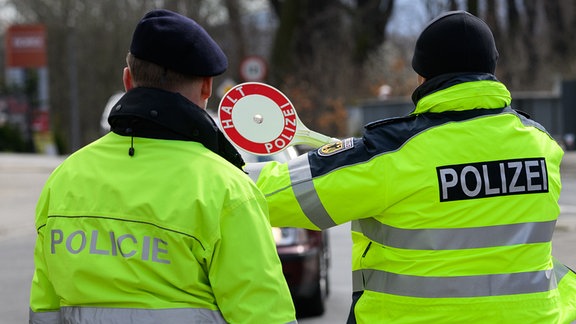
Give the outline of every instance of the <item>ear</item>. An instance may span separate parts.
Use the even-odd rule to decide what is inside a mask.
[[[201,92],[201,96],[202,100],[206,100],[211,97],[212,91],[213,81],[213,77],[204,77],[202,80]]]
[[[126,91],[128,91],[134,88],[133,82],[132,78],[131,73],[128,67],[125,67],[123,71],[123,82],[125,90]]]
[[[420,75],[418,75],[418,80],[417,78],[418,82],[418,86],[419,85],[423,84],[426,80],[426,78],[425,78]]]

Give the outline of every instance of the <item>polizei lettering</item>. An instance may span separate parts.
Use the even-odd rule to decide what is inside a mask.
[[[280,108],[284,117],[284,127],[280,135],[274,140],[270,142],[264,144],[267,153],[275,152],[283,148],[291,142],[296,132],[296,126],[295,113],[294,109],[291,104],[285,103],[284,105],[280,106]]]
[[[548,192],[548,181],[546,163],[544,158],[495,161],[467,164],[452,165],[437,167],[437,173],[441,202],[498,196]]]
[[[116,256],[127,258],[136,257],[146,261],[169,264],[168,255],[168,243],[160,238],[147,236],[137,237],[131,234],[123,234],[119,235],[113,231],[104,233],[97,230],[86,232],[82,230],[77,230],[67,234],[63,231],[59,229],[53,229],[50,231],[51,253],[53,254],[65,252],[73,254],[86,253],[95,255]]]

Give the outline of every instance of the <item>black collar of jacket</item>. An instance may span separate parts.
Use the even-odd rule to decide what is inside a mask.
[[[412,95],[412,100],[414,104],[424,97],[437,91],[448,88],[457,84],[466,82],[487,80],[494,81],[498,81],[494,75],[489,73],[449,73],[445,74],[442,74],[427,80],[418,87],[415,90]]]
[[[127,92],[112,109],[108,118],[111,129],[114,133],[125,136],[172,140],[192,141],[199,142],[212,151],[220,155],[233,164],[240,168],[244,165],[244,161],[238,152],[224,136],[208,113],[204,110],[180,94],[153,88],[137,87]]]

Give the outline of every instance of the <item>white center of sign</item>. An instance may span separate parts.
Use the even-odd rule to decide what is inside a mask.
[[[280,136],[284,128],[284,117],[281,109],[274,101],[267,97],[262,95],[251,95],[239,99],[235,104],[232,113],[232,118],[236,129],[240,135],[253,142],[260,143],[265,143],[273,141]]]

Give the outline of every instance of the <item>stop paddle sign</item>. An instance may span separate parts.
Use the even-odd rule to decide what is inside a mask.
[[[223,97],[218,108],[218,121],[223,132],[228,139],[242,149],[248,152],[259,155],[267,155],[279,152],[291,145],[304,144],[316,147],[338,140],[321,134],[311,131],[302,124],[298,117],[295,109],[291,102],[282,92],[267,84],[255,82],[245,82],[232,87]]]

